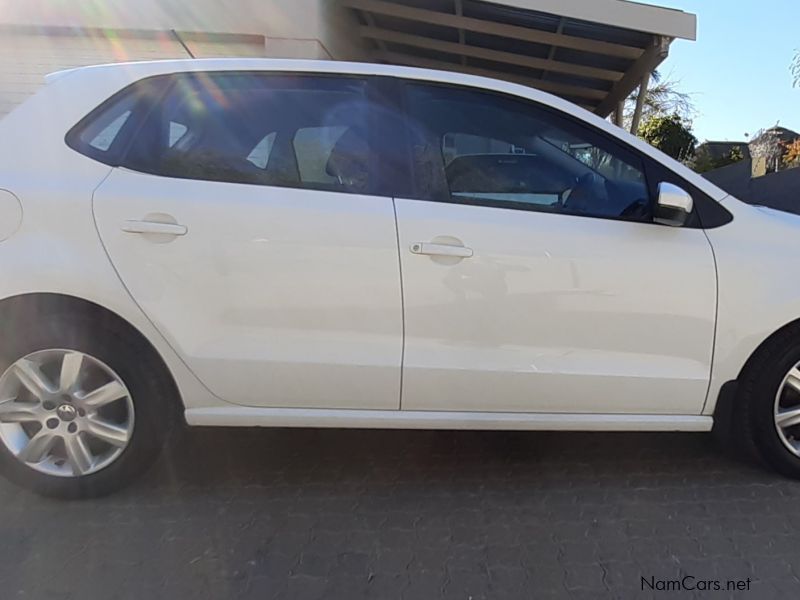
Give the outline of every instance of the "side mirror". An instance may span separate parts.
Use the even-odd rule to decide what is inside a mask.
[[[670,183],[661,182],[658,189],[659,193],[655,213],[654,222],[675,227],[679,227],[684,226],[693,209],[693,199],[691,195],[680,187]]]

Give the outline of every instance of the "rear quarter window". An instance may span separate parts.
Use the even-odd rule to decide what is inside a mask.
[[[66,144],[78,152],[103,163],[115,166],[119,164],[134,133],[145,114],[162,95],[168,82],[165,77],[153,77],[136,83],[117,93],[94,110],[69,131],[66,137]]]

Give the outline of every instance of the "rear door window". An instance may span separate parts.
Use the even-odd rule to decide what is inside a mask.
[[[169,177],[359,193],[369,193],[375,186],[371,165],[374,158],[370,150],[370,105],[365,81],[350,77],[298,76],[255,73],[212,73],[179,75],[164,100],[153,110],[124,161],[129,168]]]
[[[263,137],[251,151],[247,158],[247,160],[256,166],[265,170],[267,165],[276,136],[276,132],[271,132],[271,133]]]

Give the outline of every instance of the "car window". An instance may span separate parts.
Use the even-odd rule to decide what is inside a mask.
[[[89,143],[90,146],[98,150],[107,151],[115,140],[119,132],[132,113],[132,110],[126,110],[115,118],[95,136],[91,140]]]
[[[185,124],[173,121],[169,122],[169,134],[168,145],[171,149],[185,134],[188,130],[188,128]]]
[[[247,160],[256,166],[262,169],[266,169],[266,166],[269,160],[270,153],[276,137],[276,132],[271,132],[271,133],[263,137],[251,151],[247,158]]]
[[[563,131],[559,133],[553,132],[543,138],[607,178],[622,181],[645,184],[644,172],[639,168],[626,162],[609,152],[579,138],[572,137]]]
[[[493,93],[438,85],[408,84],[406,88],[415,196],[424,199],[598,217],[648,221],[652,218],[651,202],[643,163],[637,156],[598,132],[533,103]]]
[[[81,130],[76,142],[94,153],[103,154],[108,153],[114,143],[118,138],[123,126],[129,121],[138,100],[134,94],[128,94],[114,102],[103,111],[87,126]]]
[[[125,160],[125,165],[133,169],[170,177],[360,193],[372,190],[368,128],[371,108],[366,96],[366,85],[361,79],[245,73],[178,75],[175,83],[138,133]]]
[[[66,143],[75,150],[98,161],[112,165],[117,165],[122,156],[140,117],[146,113],[151,103],[156,102],[165,89],[163,78],[148,78],[119,92],[97,108],[70,130],[66,137]]]
[[[346,126],[322,126],[320,127],[310,127],[299,129],[294,136],[293,147],[297,160],[300,179],[305,182],[313,182],[327,184],[333,184],[338,180],[332,174],[328,173],[327,168],[328,159],[336,146],[348,129]]]

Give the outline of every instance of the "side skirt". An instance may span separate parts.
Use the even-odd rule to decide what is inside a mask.
[[[350,428],[399,429],[499,430],[562,431],[667,431],[706,432],[713,428],[713,416],[675,415],[585,414],[458,412],[363,410],[303,409],[256,407],[187,408],[185,415],[187,424],[195,426]]]

